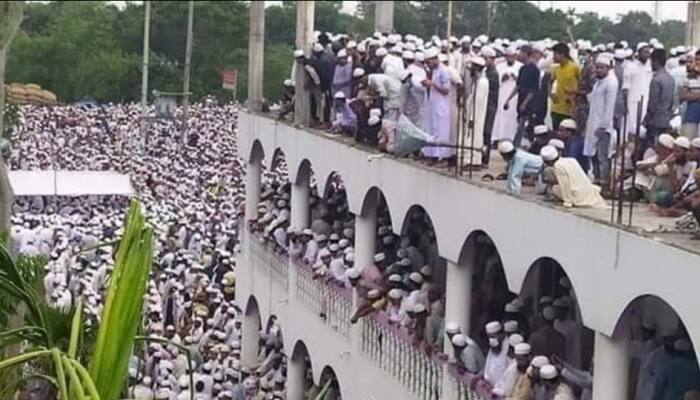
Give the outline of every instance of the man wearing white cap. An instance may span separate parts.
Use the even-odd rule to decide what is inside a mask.
[[[337,55],[332,84],[332,91],[334,95],[340,92],[344,94],[346,99],[350,99],[352,96],[353,70],[353,65],[349,61],[349,57],[345,49],[340,49]]]
[[[416,54],[413,61],[408,64],[405,71],[406,76],[411,78],[406,83],[408,87],[403,104],[402,113],[418,128],[423,129],[425,122],[427,100],[427,90],[423,85],[423,81],[427,80],[427,75],[425,67],[423,64],[424,58],[423,53],[419,53],[420,57]]]
[[[584,154],[592,160],[594,176],[604,190],[608,189],[610,174],[610,159],[611,155],[614,111],[618,88],[616,76],[611,72],[613,59],[609,53],[602,53],[597,56],[595,65],[597,80],[589,97],[590,101],[590,107],[586,127],[584,146]]]
[[[653,75],[651,64],[648,60],[650,55],[651,48],[648,43],[641,42],[637,44],[637,57],[627,65],[624,71],[624,76],[622,88],[624,97],[626,98],[626,108],[628,115],[627,134],[634,134],[636,131],[637,111],[637,104],[643,97],[642,114],[638,119],[643,120],[647,109],[647,104],[649,97],[649,93],[650,85]]]
[[[496,69],[499,76],[498,107],[495,117],[491,140],[495,142],[502,140],[513,140],[517,127],[517,111],[515,107],[511,107],[507,109],[504,108],[506,101],[516,85],[516,82],[522,63],[516,59],[517,52],[514,46],[510,46],[505,48],[505,61],[496,65]]]
[[[507,189],[509,193],[516,196],[520,194],[522,186],[523,178],[529,177],[537,180],[536,184],[538,191],[543,190],[543,185],[541,182],[541,176],[543,165],[542,157],[531,154],[521,149],[516,149],[513,143],[508,140],[504,140],[498,143],[498,151],[507,163]]]
[[[509,363],[501,380],[494,386],[492,393],[501,396],[505,396],[510,399],[514,393],[519,381],[525,377],[527,368],[530,364],[531,358],[531,346],[526,343],[520,343],[513,346],[514,359]]]
[[[465,153],[461,156],[464,161],[463,167],[478,171],[482,165],[482,153],[484,141],[484,130],[485,126],[489,92],[489,82],[484,72],[486,63],[483,57],[474,55],[471,59],[472,82],[472,86],[469,92],[470,94],[466,102],[467,126],[465,127],[461,145],[465,147],[469,147],[470,151],[460,150]]]
[[[334,133],[344,133],[350,135],[354,135],[357,129],[357,117],[355,113],[348,104],[346,94],[342,91],[338,91],[334,96],[334,100],[333,102],[335,115],[335,119],[332,125],[331,132]]]
[[[426,123],[424,127],[426,131],[436,137],[439,144],[454,144],[450,142],[450,126],[451,122],[450,107],[450,93],[453,89],[449,74],[445,66],[438,59],[439,51],[436,47],[432,47],[426,50],[425,57],[428,66],[432,71],[431,79],[425,79],[422,84],[429,92]],[[434,161],[445,160],[454,154],[451,149],[443,147],[427,147],[422,150],[422,155]]]
[[[510,360],[508,353],[509,343],[506,339],[501,324],[495,320],[486,324],[485,329],[488,338],[489,348],[484,367],[484,378],[493,385],[500,381],[503,377],[506,369]]]
[[[607,205],[600,194],[600,187],[592,184],[588,177],[575,159],[571,158],[561,158],[557,149],[552,146],[548,145],[542,148],[540,154],[545,164],[552,169],[556,182],[552,187],[552,194],[557,198],[562,201],[565,207],[584,207],[605,208]]]
[[[457,334],[451,338],[454,351],[454,356],[458,366],[465,369],[469,374],[480,374],[484,367],[485,361],[483,353],[477,344],[477,343],[465,335],[461,334]]]
[[[551,365],[546,365],[540,368],[540,377],[545,386],[548,397],[553,400],[575,400],[573,392],[571,388],[559,378],[559,374],[555,366]]]
[[[401,84],[399,80],[387,74],[371,74],[368,78],[368,83],[369,95],[381,98],[382,102],[383,118],[389,119],[393,121],[398,121],[400,110],[402,104],[401,99]]]

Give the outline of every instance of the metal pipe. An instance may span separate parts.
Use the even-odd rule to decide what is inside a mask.
[[[633,165],[631,186],[633,190],[635,189],[637,166],[637,157],[635,157],[635,154],[638,150],[640,143],[639,139],[641,123],[641,117],[643,106],[644,97],[642,96],[637,106],[637,122],[635,138],[635,143],[633,155],[632,160]],[[629,215],[628,226],[632,226],[633,212],[635,200],[635,196],[630,196],[630,206]]]
[[[194,1],[190,0],[188,3],[188,14],[187,31],[186,46],[185,59],[183,83],[183,111],[184,127],[182,137],[183,135],[183,144],[187,142],[188,123],[189,113],[189,99],[191,64],[193,32]]]
[[[146,130],[147,106],[148,82],[149,54],[149,47],[151,2],[150,0],[146,0],[144,3],[145,7],[144,16],[143,50],[141,96],[141,116],[140,131],[141,139],[145,145]]]

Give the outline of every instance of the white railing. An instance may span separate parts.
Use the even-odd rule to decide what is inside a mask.
[[[245,243],[249,250],[256,268],[262,268],[265,274],[269,276],[272,282],[287,290],[289,283],[289,263],[287,255],[283,253],[279,253],[275,252],[273,246],[266,243],[262,242],[258,236],[249,233],[246,237]]]
[[[312,270],[308,267],[297,262],[291,264],[296,266],[297,275],[296,284],[296,298],[312,312],[322,318],[324,322],[347,339],[349,339],[350,325],[350,321],[352,310],[352,292],[346,288],[322,278],[314,279]]]
[[[501,400],[501,398],[490,394],[491,390],[489,383],[482,378],[466,373],[460,373],[455,365],[449,365],[448,370],[449,378],[451,382],[451,390],[454,392],[452,398],[456,400]]]
[[[380,312],[370,317],[363,319],[361,348],[363,353],[380,368],[386,372],[404,386],[410,393],[423,400],[438,400],[442,398],[443,363],[435,357],[425,352],[421,346],[415,344],[412,336],[404,329],[390,323],[385,315]]]

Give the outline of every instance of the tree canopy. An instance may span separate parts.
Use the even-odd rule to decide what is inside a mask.
[[[144,10],[142,2],[126,2],[120,7],[105,1],[27,2],[24,21],[8,56],[7,82],[36,83],[56,93],[61,101],[73,101],[88,97],[103,101],[130,101],[139,98]],[[668,47],[684,43],[685,22],[667,21],[656,25],[646,12],[630,12],[614,20],[590,12],[577,14],[572,10],[540,10],[528,1],[496,1],[488,16],[486,1],[453,2],[453,36],[476,35],[488,32],[491,37],[534,39],[549,37],[555,40],[568,40],[567,27],[571,26],[574,36],[597,42],[607,42],[624,39],[631,43],[656,37]],[[248,2],[196,1],[195,9],[191,88],[196,98],[211,93],[230,100],[231,94],[221,89],[221,70],[238,69],[238,98],[245,98],[247,68]],[[151,20],[150,90],[181,91],[186,34],[187,2],[181,1],[152,1]],[[281,83],[290,73],[295,35],[295,1],[284,1],[266,7],[265,97],[275,99],[281,94]],[[395,27],[398,33],[413,33],[427,38],[435,34],[445,36],[446,30],[447,1],[402,1],[395,3]],[[354,16],[342,13],[342,1],[316,1],[315,26],[317,30],[362,35],[372,34],[374,1],[359,1]]]

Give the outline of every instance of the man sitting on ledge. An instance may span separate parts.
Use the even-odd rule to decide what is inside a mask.
[[[605,201],[600,194],[601,187],[593,185],[575,158],[560,157],[556,148],[548,144],[541,149],[540,154],[546,166],[546,170],[551,169],[553,173],[554,183],[552,187],[552,194],[558,199],[562,201],[565,207],[591,207],[602,208],[606,207]]]

